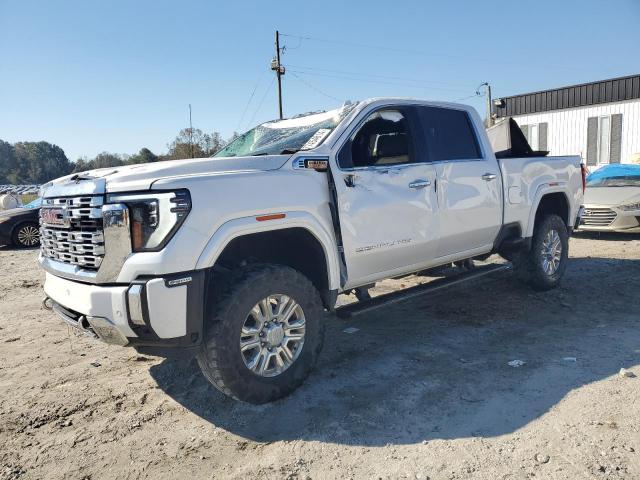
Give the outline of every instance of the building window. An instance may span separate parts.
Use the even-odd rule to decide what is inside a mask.
[[[622,129],[623,115],[618,113],[610,115],[589,117],[587,124],[587,165],[594,166],[601,164],[620,163],[622,158]]]
[[[535,151],[539,150],[539,135],[538,124],[532,124],[528,126],[528,142],[533,150]]]
[[[543,123],[520,125],[520,128],[533,151],[546,151],[548,143],[547,140],[547,135],[548,123],[544,121]]]
[[[611,126],[611,116],[602,116],[598,118],[598,131],[597,156],[599,164],[606,164],[610,163]]]

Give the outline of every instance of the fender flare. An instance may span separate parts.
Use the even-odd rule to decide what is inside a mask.
[[[532,203],[532,207],[529,213],[528,223],[523,231],[525,231],[524,238],[528,238],[532,237],[535,224],[535,217],[542,199],[546,195],[554,193],[563,193],[569,207],[568,218],[566,219],[567,225],[571,225],[573,213],[571,210],[570,193],[566,182],[557,182],[557,185],[546,183],[539,185],[537,189],[536,194]]]
[[[236,238],[246,235],[277,230],[295,228],[302,228],[306,230],[316,238],[322,247],[325,255],[329,289],[336,290],[340,288],[340,266],[335,238],[314,216],[307,212],[301,211],[284,211],[285,218],[258,222],[255,216],[245,217],[229,220],[220,226],[209,240],[198,258],[196,269],[203,269],[212,267],[230,242]]]

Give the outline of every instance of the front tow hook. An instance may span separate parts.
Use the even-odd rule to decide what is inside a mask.
[[[53,310],[53,302],[51,298],[47,296],[43,298],[42,303],[42,307],[47,310]]]

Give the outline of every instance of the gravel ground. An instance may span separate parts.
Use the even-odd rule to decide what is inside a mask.
[[[562,288],[538,294],[521,285],[507,272],[436,295],[411,300],[347,321],[329,317],[326,341],[319,367],[302,388],[288,398],[262,407],[239,404],[221,395],[203,379],[194,361],[143,356],[130,349],[107,346],[70,332],[53,314],[40,308],[43,275],[35,266],[37,251],[0,249],[0,479],[249,478],[305,478],[520,479],[640,478],[640,378],[619,376],[621,367],[640,376],[640,236],[582,236],[571,240],[571,260]],[[380,284],[379,292],[420,281],[416,276]],[[507,365],[513,359],[527,362],[518,368]],[[344,333],[346,327],[359,329],[354,333]]]

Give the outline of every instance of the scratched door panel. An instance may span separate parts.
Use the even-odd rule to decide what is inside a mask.
[[[434,190],[435,168],[428,164],[414,164],[385,168],[379,167],[339,173],[341,178],[336,184],[338,191],[340,220],[348,272],[348,285],[356,285],[364,280],[369,281],[378,274],[408,267],[426,262],[435,256],[438,236],[437,219],[437,205]],[[421,181],[430,185],[417,188],[409,186],[416,181]]]

